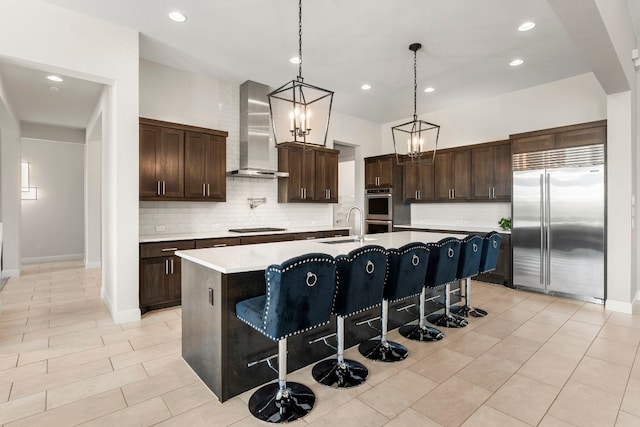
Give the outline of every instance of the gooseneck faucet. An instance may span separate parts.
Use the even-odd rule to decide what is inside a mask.
[[[364,217],[362,211],[359,207],[355,206],[354,206],[349,209],[346,218],[347,223],[350,219],[351,212],[354,210],[358,211],[360,215],[360,228],[358,238],[362,243],[364,240]]]

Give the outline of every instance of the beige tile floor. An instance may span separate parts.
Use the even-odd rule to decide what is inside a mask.
[[[315,409],[295,425],[330,426],[572,426],[640,426],[640,314],[629,315],[606,311],[602,306],[508,289],[500,286],[473,282],[474,304],[491,312],[485,319],[472,318],[467,328],[445,331],[445,339],[436,343],[411,343],[393,331],[390,338],[407,346],[411,354],[403,363],[387,364],[365,361],[354,348],[347,351],[347,356],[364,362],[371,371],[366,384],[349,390],[335,390],[314,384],[309,367],[290,374],[289,378],[310,385],[318,397]],[[252,418],[246,406],[251,391],[220,404],[181,359],[181,308],[149,312],[138,322],[115,325],[100,298],[100,270],[87,270],[75,262],[28,265],[20,278],[11,278],[0,294],[0,425],[5,426],[247,426],[266,425]]]

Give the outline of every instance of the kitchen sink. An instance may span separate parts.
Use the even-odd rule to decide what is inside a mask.
[[[285,228],[263,227],[257,227],[253,228],[247,228],[229,229],[228,232],[242,233],[263,232],[282,231],[286,231],[286,229]]]
[[[349,238],[345,238],[332,240],[322,241],[318,243],[332,244],[351,243],[359,241],[360,240],[356,237],[351,237]],[[369,238],[365,238],[364,240],[365,242],[370,241],[374,241],[377,239]]]

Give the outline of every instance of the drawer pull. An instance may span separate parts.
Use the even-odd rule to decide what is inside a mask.
[[[177,247],[172,247],[174,248],[164,248],[160,250],[163,252],[167,252],[179,250],[178,249]]]
[[[214,248],[219,247],[225,247],[228,245],[225,243],[222,243],[218,244],[214,244],[213,246]]]

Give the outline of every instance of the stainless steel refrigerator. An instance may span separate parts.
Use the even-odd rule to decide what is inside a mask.
[[[604,145],[588,146],[514,155],[512,214],[513,282],[516,287],[576,297],[590,301],[601,302],[605,299],[605,200]]]

